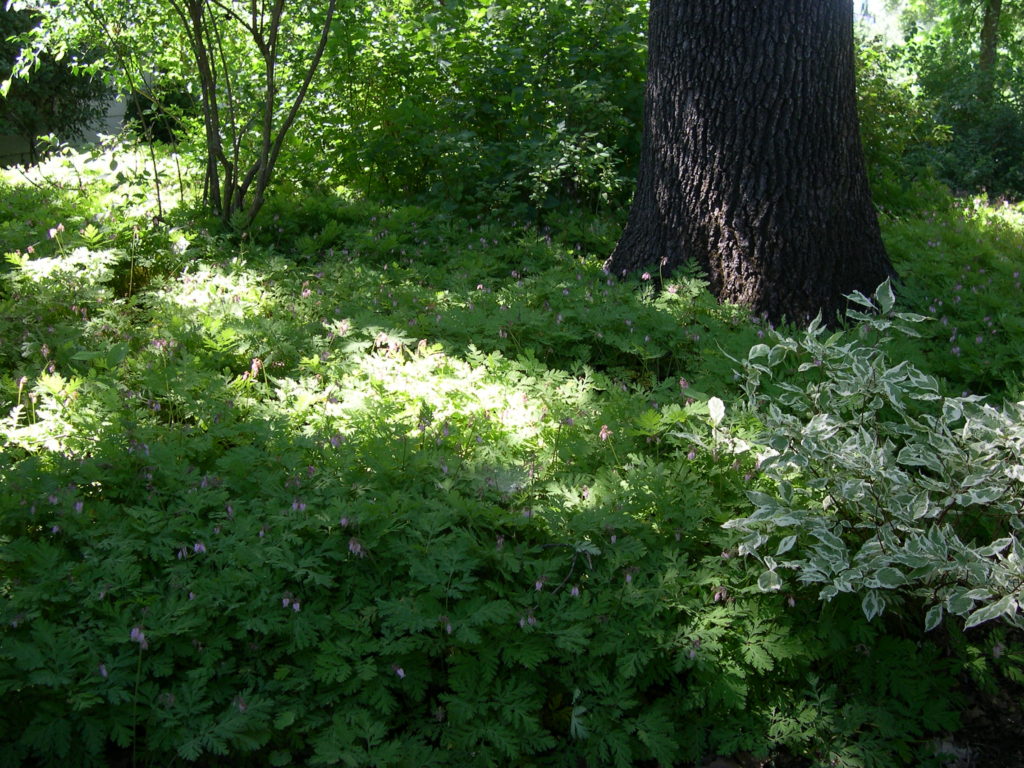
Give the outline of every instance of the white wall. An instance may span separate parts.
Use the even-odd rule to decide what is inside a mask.
[[[73,142],[74,146],[79,147],[98,142],[100,135],[115,135],[120,132],[126,108],[126,102],[120,98],[113,98],[108,102],[106,112],[102,120],[95,126],[93,130],[87,131],[81,139],[77,139]],[[20,136],[6,135],[0,134],[0,166],[7,166],[29,162],[30,147],[27,140]]]

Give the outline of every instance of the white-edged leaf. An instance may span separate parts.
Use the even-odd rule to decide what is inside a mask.
[[[1008,614],[1016,612],[1018,606],[1016,601],[1012,596],[1008,595],[997,601],[983,606],[971,614],[966,620],[964,629],[968,629],[990,620],[994,619],[1004,614]]]
[[[883,613],[885,606],[884,601],[877,590],[869,590],[865,595],[862,601],[862,608],[867,619],[870,621]]]
[[[991,557],[999,553],[1011,545],[1014,542],[1012,538],[1007,537],[997,540],[982,548],[976,551],[977,554],[982,557]]]
[[[760,343],[751,347],[748,353],[748,360],[753,360],[758,358],[765,357],[769,354],[769,348],[766,344]]]
[[[899,587],[904,585],[906,581],[904,574],[896,568],[890,567],[882,567],[874,575],[876,579],[881,587],[890,589]]]
[[[895,297],[890,280],[886,279],[876,290],[874,296],[883,314],[889,313],[895,305]]]
[[[940,625],[944,614],[944,610],[942,604],[934,605],[927,611],[925,619],[925,631],[931,631]]]
[[[775,591],[781,590],[782,582],[778,574],[774,571],[769,570],[761,574],[757,582],[759,589],[764,592]]]
[[[795,544],[797,540],[797,535],[791,535],[782,539],[779,544],[777,551],[776,556],[780,556],[789,551]]]
[[[968,596],[962,593],[958,593],[949,596],[946,600],[946,606],[950,613],[957,615],[964,615],[973,608],[975,600]]]

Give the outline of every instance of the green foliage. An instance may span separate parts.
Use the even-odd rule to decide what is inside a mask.
[[[262,205],[284,143],[315,76],[330,33],[336,3],[264,2],[225,4],[209,0],[76,0],[36,7],[40,22],[32,47],[23,48],[16,74],[26,80],[46,52],[86,44],[101,50],[104,56],[90,65],[90,71],[103,70],[126,93],[133,95],[138,114],[138,97],[151,101],[150,117],[183,119],[186,111],[160,99],[160,89],[196,94],[184,102],[201,105],[202,118],[193,148],[201,159],[202,203],[227,226],[240,231],[247,229]]]
[[[6,3],[0,10],[0,116],[0,133],[12,134],[27,138],[30,142],[32,161],[36,161],[36,139],[47,134],[56,134],[66,141],[77,138],[103,115],[103,102],[110,92],[101,79],[81,72],[79,59],[88,60],[93,57],[65,52],[55,55],[44,55],[36,62],[30,83],[23,80],[11,80],[22,48],[19,39],[31,40],[30,32],[35,26],[35,14],[27,11],[10,9]]]
[[[742,752],[825,765],[927,765],[932,737],[957,727],[957,676],[970,662],[979,681],[1019,675],[1017,636],[1004,633],[1001,646],[963,634],[957,647],[910,624],[866,620],[849,593],[823,605],[801,587],[764,591],[763,566],[738,554],[742,538],[722,524],[752,514],[748,492],[773,488],[756,446],[771,408],[747,412],[731,369],[768,330],[707,298],[696,278],[682,274],[657,286],[609,283],[587,248],[600,248],[607,227],[599,221],[577,222],[580,249],[532,230],[473,224],[423,208],[387,208],[338,196],[274,200],[241,243],[141,224],[123,209],[110,218],[82,216],[27,255],[23,239],[0,279],[5,342],[0,348],[0,697],[0,753],[8,765],[204,762],[247,764],[642,766],[685,764]],[[108,162],[71,157],[89,191],[82,208],[101,204],[118,180]],[[36,199],[21,191],[9,197],[12,239],[36,231],[23,225]],[[125,290],[132,249],[152,274]]]
[[[942,397],[937,381],[906,362],[891,365],[883,349],[891,328],[914,334],[908,325],[925,318],[893,311],[895,298],[888,283],[879,288],[872,301],[859,294],[852,298],[869,313],[852,312],[860,339],[848,339],[841,333],[829,335],[817,322],[799,340],[777,334],[774,345],[755,345],[747,355],[745,388],[749,407],[764,415],[768,447],[759,464],[773,483],[772,493],[750,491],[754,513],[726,524],[747,534],[739,552],[756,556],[767,569],[757,582],[764,591],[780,590],[789,571],[800,585],[822,585],[818,597],[828,601],[843,593],[856,594],[869,621],[891,606],[902,612],[926,607],[925,628],[939,627],[946,612],[964,619],[968,628],[1001,617],[1018,628],[1024,627],[1020,611],[1024,556],[1019,505],[1024,478],[1020,449],[1024,441],[1024,405],[985,406],[979,397]]]
[[[885,241],[902,281],[901,294],[910,309],[934,321],[918,326],[919,337],[893,340],[899,349],[895,357],[908,359],[943,380],[946,390],[956,394],[980,393],[1019,400],[1023,394],[1019,351],[1024,345],[1024,327],[1019,318],[1022,265],[1018,256],[1024,248],[1024,213],[1020,206],[1001,205],[990,208],[982,199],[970,199],[959,204],[954,208],[890,222],[885,231]]]
[[[391,1],[352,5],[345,14],[344,30],[332,40],[333,89],[320,94],[311,110],[319,119],[297,128],[297,161],[307,160],[313,170],[294,175],[298,178],[339,178],[352,187],[389,199],[432,199],[464,215],[489,214],[498,209],[534,216],[557,209],[604,208],[626,202],[633,185],[633,168],[639,155],[643,97],[646,4],[610,2],[485,3],[478,2],[436,3]]]
[[[917,80],[916,71],[906,58],[904,49],[875,38],[858,40],[857,97],[862,141],[874,203],[883,211],[899,213],[918,210],[922,207],[939,208],[948,203],[948,192],[935,178],[929,162],[929,154],[948,140],[948,128],[935,122],[935,104],[925,97]]]
[[[999,18],[997,46],[992,71],[984,71],[979,63],[984,4],[957,2],[910,2],[903,12],[907,38],[902,55],[918,74],[918,80],[927,98],[934,104],[934,121],[950,127],[950,141],[926,151],[940,178],[959,192],[984,192],[990,195],[1020,198],[1024,193],[1024,93],[1021,89],[1021,69],[1024,62],[1024,17],[1018,8],[1006,3]]]

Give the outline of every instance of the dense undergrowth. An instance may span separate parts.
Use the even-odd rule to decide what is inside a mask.
[[[0,281],[0,765],[671,766],[742,754],[784,765],[942,765],[942,747],[970,745],[957,731],[966,699],[1022,683],[1019,601],[1022,419],[1007,403],[1021,398],[1019,306],[1024,230],[1020,208],[968,204],[883,222],[902,283],[897,307],[884,286],[840,335],[782,333],[710,298],[695,273],[632,285],[609,280],[599,266],[618,234],[617,222],[586,217],[547,231],[496,219],[468,221],[427,207],[386,207],[341,194],[278,194],[246,238],[224,239],[184,220],[149,224],[145,196],[133,194],[130,155],[57,159],[30,182],[1,180],[0,236],[8,256]]]

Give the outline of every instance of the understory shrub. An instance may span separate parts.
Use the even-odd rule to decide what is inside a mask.
[[[739,551],[756,556],[766,568],[757,581],[763,590],[781,590],[790,578],[800,585],[820,585],[819,598],[828,601],[845,592],[859,595],[865,615],[872,620],[890,607],[905,615],[926,609],[925,629],[939,627],[946,612],[963,619],[967,628],[1001,617],[1017,628],[1024,627],[1020,611],[1024,578],[1021,503],[1024,487],[1024,403],[991,406],[978,396],[942,397],[937,381],[906,362],[891,364],[883,348],[892,329],[913,335],[912,324],[924,317],[894,311],[895,297],[887,283],[870,300],[859,293],[851,297],[868,312],[851,312],[859,338],[831,334],[816,322],[798,339],[775,334],[773,345],[759,344],[751,349],[745,362],[747,405],[764,418],[768,449],[759,465],[773,481],[772,493],[749,492],[755,513],[726,524],[747,534]]]
[[[332,179],[382,199],[429,202],[465,216],[504,214],[542,219],[554,211],[605,210],[627,204],[639,151],[645,71],[646,4],[599,1],[581,5],[560,0],[544,4],[385,2],[345,9],[345,32],[332,39],[330,87],[314,97],[309,112],[317,118],[296,126],[291,179]]]

